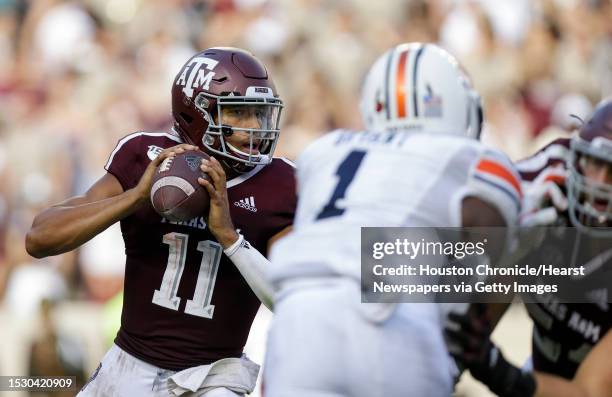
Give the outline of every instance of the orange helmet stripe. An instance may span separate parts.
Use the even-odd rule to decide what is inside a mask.
[[[406,81],[406,65],[409,57],[410,50],[406,50],[400,54],[397,71],[396,78],[396,98],[397,110],[398,118],[403,118],[407,116],[406,111],[407,107],[406,100],[407,102]]]

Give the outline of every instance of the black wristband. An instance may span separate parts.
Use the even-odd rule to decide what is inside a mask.
[[[532,374],[523,372],[518,368],[509,363],[503,356],[495,346],[490,353],[490,359],[489,365],[473,368],[470,371],[474,377],[488,386],[490,390],[500,397],[531,397],[535,394],[536,385],[535,380]]]

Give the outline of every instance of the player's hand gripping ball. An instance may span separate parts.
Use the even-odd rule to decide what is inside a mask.
[[[154,176],[150,196],[153,207],[159,214],[171,221],[187,221],[199,216],[207,216],[210,205],[210,197],[205,187],[198,183],[198,177],[204,178],[212,183],[210,177],[200,169],[202,159],[209,159],[208,155],[201,151],[191,150],[165,159],[158,167]]]

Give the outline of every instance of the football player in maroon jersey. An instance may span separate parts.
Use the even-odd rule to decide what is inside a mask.
[[[115,222],[120,221],[126,249],[125,287],[121,326],[113,346],[103,359],[97,371],[79,395],[150,396],[188,395],[193,396],[237,396],[252,392],[260,368],[241,353],[261,301],[270,301],[269,290],[262,275],[267,262],[265,258],[269,244],[284,233],[292,223],[296,201],[293,165],[289,161],[272,157],[278,138],[282,102],[264,65],[248,52],[234,48],[210,48],[195,55],[185,63],[175,78],[172,89],[173,129],[163,132],[135,132],[119,141],[105,167],[107,173],[82,196],[75,197],[42,211],[35,219],[26,239],[26,249],[35,257],[55,255],[77,248]],[[212,177],[212,183],[200,180],[211,194],[210,212],[186,222],[171,222],[156,214],[150,202],[149,193],[155,168],[167,157],[197,147],[213,156],[200,166]]]
[[[452,315],[461,332],[450,330],[448,334],[455,344],[455,355],[474,375],[500,396],[608,397],[612,395],[612,366],[609,361],[612,350],[612,310],[609,298],[612,286],[606,285],[594,294],[588,291],[593,303],[565,303],[550,295],[526,305],[534,324],[532,351],[534,375],[523,372],[506,361],[489,337],[493,320],[481,306],[475,305],[464,315]],[[535,206],[527,216],[538,221],[529,224],[564,224],[576,227],[579,232],[605,242],[612,234],[612,99],[606,99],[599,104],[590,118],[573,138],[556,140],[528,159],[518,163],[523,178],[543,186],[540,207]],[[593,258],[602,262],[590,276],[603,280],[604,285],[610,278],[610,245]],[[561,245],[562,241],[553,241],[546,249]],[[566,199],[562,190],[568,191]]]

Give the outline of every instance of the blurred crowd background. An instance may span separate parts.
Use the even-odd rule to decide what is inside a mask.
[[[237,46],[251,51],[268,66],[285,105],[278,155],[294,158],[312,139],[336,127],[361,127],[357,108],[361,78],[372,61],[390,46],[407,41],[437,42],[459,57],[483,98],[486,118],[484,140],[505,150],[514,160],[529,154],[555,135],[568,134],[579,122],[569,114],[586,117],[596,102],[612,93],[612,0],[199,0],[0,0],[0,263],[0,375],[71,373],[82,378],[92,371],[113,337],[119,320],[123,271],[123,245],[118,228],[113,228],[75,252],[38,261],[26,255],[23,239],[36,211],[81,192],[104,173],[103,165],[118,140],[131,132],[163,130],[171,126],[170,87],[177,70],[194,52],[212,46]]]

